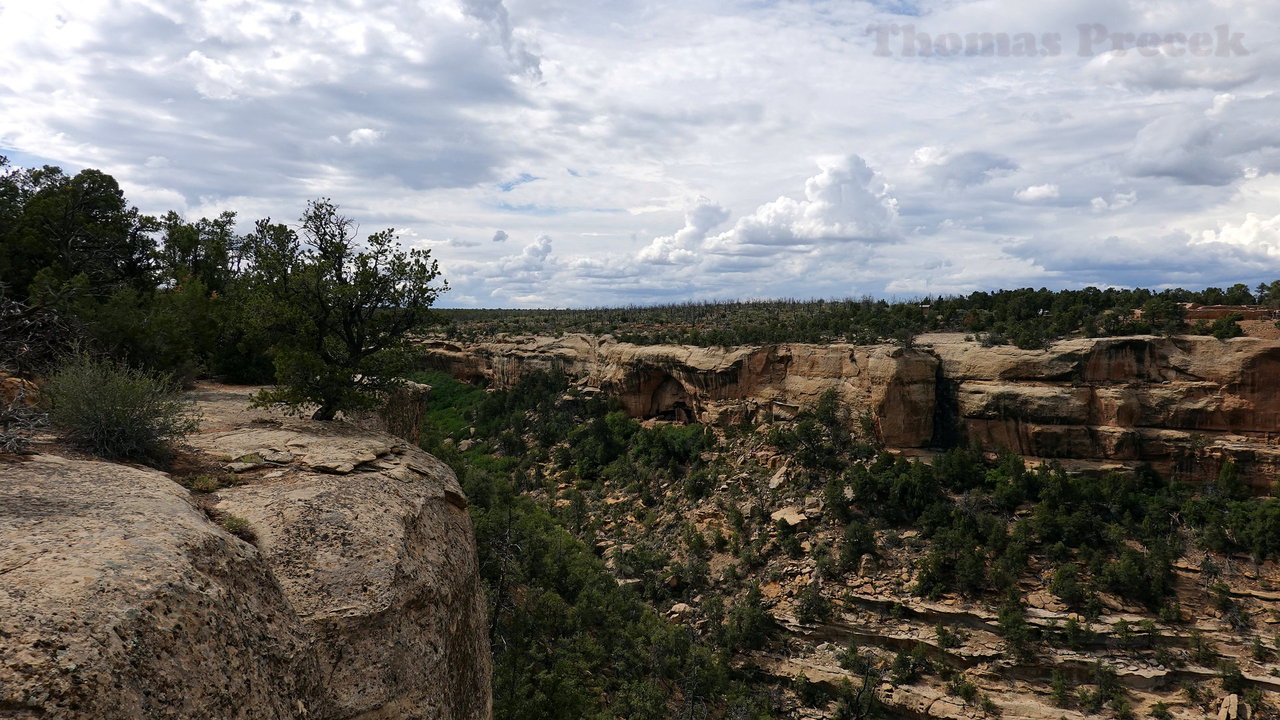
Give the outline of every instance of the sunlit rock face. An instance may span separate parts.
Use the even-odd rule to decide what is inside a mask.
[[[1007,346],[987,347],[954,334],[929,334],[918,337],[912,347],[794,344],[725,348],[632,345],[589,335],[503,338],[466,344],[426,341],[421,344],[427,363],[463,379],[506,386],[533,369],[564,371],[580,384],[616,396],[630,416],[680,419],[679,407],[688,406],[690,418],[705,422],[783,421],[814,405],[824,392],[835,389],[855,424],[868,411],[879,438],[887,447],[903,449],[938,448],[970,441],[992,450],[1006,448],[1030,457],[1111,465],[1147,462],[1165,474],[1193,481],[1213,478],[1227,459],[1260,491],[1266,491],[1280,465],[1280,342],[1255,338],[1220,340],[1205,336],[1094,338],[1059,341],[1044,350],[1024,350]]]
[[[491,716],[490,656],[474,538],[458,481],[446,465],[396,437],[342,423],[327,424],[245,410],[251,389],[205,389],[197,393],[203,430],[188,441],[238,475],[243,483],[203,497],[200,505],[165,474],[144,468],[44,454],[0,468],[0,716],[78,718],[266,718],[328,719],[459,718],[485,720]],[[216,519],[231,517],[242,520],[254,541],[232,535]]]

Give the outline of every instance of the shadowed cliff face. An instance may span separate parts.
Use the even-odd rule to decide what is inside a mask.
[[[869,410],[882,441],[890,448],[928,448],[973,441],[991,449],[1006,448],[1030,457],[1126,464],[1149,462],[1163,473],[1194,481],[1211,478],[1228,458],[1262,492],[1280,467],[1280,342],[1247,337],[1223,341],[1203,336],[1074,339],[1058,342],[1046,350],[988,347],[948,334],[921,335],[914,347],[789,344],[763,347],[707,348],[684,346],[637,346],[580,334],[554,338],[504,338],[466,345],[427,341],[422,344],[427,363],[462,378],[506,386],[524,373],[539,369],[565,372],[582,384],[618,397],[629,414],[641,418],[660,416],[682,401],[698,421],[714,423],[787,419],[816,403],[823,392],[833,388],[855,418]]]

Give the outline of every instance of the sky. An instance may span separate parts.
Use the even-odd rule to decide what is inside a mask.
[[[330,197],[367,232],[393,226],[405,245],[431,249],[451,287],[439,304],[458,307],[572,307],[738,298],[914,297],[1017,287],[1199,287],[1280,279],[1280,4],[1270,0],[958,0],[797,1],[333,0],[290,2],[219,0],[0,0],[0,152],[18,166],[96,167],[118,178],[130,202],[149,214],[175,210],[192,220],[234,209],[246,230],[260,217],[295,222],[309,198]]]

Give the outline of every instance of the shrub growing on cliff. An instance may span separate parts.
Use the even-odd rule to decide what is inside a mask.
[[[157,375],[112,360],[80,355],[71,359],[53,374],[46,389],[52,403],[51,422],[65,431],[68,440],[97,455],[108,458],[155,462],[165,460],[172,452],[171,444],[196,428],[191,402],[182,399],[173,383]]]
[[[797,621],[803,624],[809,624],[827,621],[832,617],[834,609],[830,600],[822,595],[820,586],[815,582],[804,587],[798,594],[795,612]]]

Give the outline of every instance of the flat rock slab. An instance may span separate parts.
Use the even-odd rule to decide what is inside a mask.
[[[297,704],[315,694],[315,664],[306,658],[307,639],[253,546],[230,535],[190,504],[187,492],[159,472],[108,463],[39,455],[29,461],[0,465],[0,702],[0,708],[64,718],[142,718],[245,717],[244,706],[257,707],[258,716],[295,717]]]

